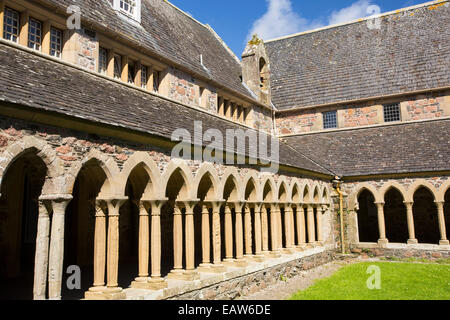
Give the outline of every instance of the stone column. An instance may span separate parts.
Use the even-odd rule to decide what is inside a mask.
[[[102,296],[102,292],[106,290],[105,282],[106,260],[106,222],[107,206],[105,201],[99,200],[95,200],[95,222],[94,245],[94,281],[93,286],[85,294],[85,299],[95,299],[98,297],[100,300]]]
[[[34,281],[33,296],[35,300],[46,300],[46,292],[48,268],[49,250],[50,222],[50,218],[53,209],[50,201],[46,200],[39,200],[39,212],[37,232],[35,260]]]
[[[279,234],[278,235],[279,231],[278,219],[279,213],[278,204],[273,204],[271,208],[270,220],[271,226],[271,233],[272,251],[271,256],[275,257],[279,257],[280,255]]]
[[[308,243],[310,244],[314,244],[315,242],[315,231],[314,212],[314,208],[312,205],[308,205],[307,208],[307,214],[308,234]]]
[[[291,243],[291,248],[295,248],[295,228],[294,212],[294,208],[292,204],[291,203],[291,208],[289,221],[290,225]]]
[[[212,225],[213,253],[213,259],[212,272],[217,273],[221,273],[226,271],[226,267],[222,264],[221,239],[221,234],[220,213],[220,209],[224,201],[211,201],[212,215],[212,221],[213,227]]]
[[[65,215],[66,207],[72,199],[72,195],[63,195],[51,200],[53,212],[52,218],[51,229],[49,265],[49,289],[48,291],[50,300],[61,300],[61,290],[63,271],[64,249],[64,237]]]
[[[128,198],[116,198],[114,199],[110,199],[107,201],[108,209],[108,224],[107,247],[107,288],[106,292],[112,294],[115,299],[121,298],[119,299],[125,298],[125,294],[121,293],[122,289],[118,287],[118,273],[119,251],[119,212],[120,208],[125,202]]]
[[[291,206],[286,204],[285,209],[285,223],[286,243],[286,248],[290,250],[293,249],[293,239],[292,226],[293,214],[293,210]]]
[[[438,218],[440,234],[441,239],[439,244],[442,245],[449,245],[449,242],[446,235],[445,215],[444,214],[444,206],[445,202],[441,201],[436,201],[436,203],[438,214]]]
[[[386,237],[385,227],[384,208],[384,202],[379,202],[375,203],[377,207],[378,217],[378,223],[380,238],[378,242],[378,243],[380,246],[384,246],[388,243],[388,239]]]
[[[151,275],[150,284],[152,289],[159,289],[167,287],[167,282],[161,278],[161,210],[163,205],[167,202],[166,198],[165,200],[154,200],[150,201],[151,205]]]
[[[226,257],[224,261],[225,264],[229,264],[234,262],[233,255],[233,239],[232,218],[232,212],[231,208],[229,204],[228,203],[225,207],[225,245]]]
[[[267,211],[268,209],[264,203],[261,207],[261,225],[262,245],[262,251],[264,255],[268,255],[269,253],[268,233],[268,223],[269,223],[268,219],[268,215]]]
[[[297,208],[297,227],[298,247],[301,251],[302,250],[306,247],[306,237],[305,218],[305,214],[303,205],[300,204]]]
[[[278,250],[281,251],[283,247],[283,243],[282,239],[283,233],[282,223],[281,214],[281,209],[279,205],[277,205],[276,208],[276,216],[277,234],[278,238],[277,239]]]
[[[320,245],[323,245],[324,238],[323,235],[323,221],[322,219],[327,209],[327,206],[325,205],[321,205],[323,206],[319,206],[317,210],[317,219],[316,217],[317,223],[317,228],[318,238],[317,240]]]
[[[208,273],[212,266],[210,258],[210,253],[211,243],[210,239],[211,237],[210,220],[210,216],[209,209],[207,205],[203,204],[202,207],[202,227],[201,225],[202,231],[202,263],[197,270],[201,272],[207,271]]]
[[[244,217],[245,225],[245,257],[251,259],[253,255],[252,248],[252,227],[251,208],[247,205],[244,206],[245,213]]]
[[[195,245],[194,222],[194,209],[198,201],[185,201],[184,203],[186,208],[185,215],[185,235],[186,255],[185,259],[186,263],[186,270],[184,280],[191,281],[200,278],[198,274],[195,270]]]
[[[142,281],[147,282],[149,275],[149,211],[150,209],[149,204],[143,201],[139,201],[138,205],[139,207],[139,261],[139,277],[135,280],[142,282]]]
[[[415,236],[415,230],[413,212],[413,202],[407,202],[405,201],[404,203],[406,207],[407,215],[407,222],[408,228],[409,238],[407,242],[409,244],[416,244],[419,242],[418,241]]]
[[[242,215],[242,211],[244,204],[240,202],[236,202],[234,205],[235,209],[235,227],[236,235],[235,239],[236,243],[236,257],[235,264],[239,266],[244,267],[247,265],[246,261],[244,259],[244,243],[243,239],[244,237],[243,230]]]
[[[181,209],[176,203],[174,206],[173,228],[174,262],[174,268],[169,275],[169,278],[176,278],[181,275],[184,273],[182,261],[183,261],[183,237],[182,239],[183,234],[182,225],[183,227],[182,218],[182,214]]]
[[[261,220],[262,210],[264,210],[264,206],[261,204],[256,204],[255,207],[254,212],[255,238],[255,257],[259,259],[263,258],[262,247],[262,225]]]

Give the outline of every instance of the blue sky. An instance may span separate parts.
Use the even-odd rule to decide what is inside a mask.
[[[349,21],[381,12],[382,13],[427,2],[424,0],[316,0],[312,1],[304,0],[169,0],[169,1],[201,22],[211,26],[236,54],[240,58],[247,41],[253,32],[257,32],[262,38],[266,40],[290,34],[313,29],[331,24]]]

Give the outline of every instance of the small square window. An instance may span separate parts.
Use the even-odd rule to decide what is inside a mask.
[[[3,38],[11,41],[16,42],[18,41],[19,33],[19,14],[17,11],[7,8],[5,8],[4,15],[4,22],[3,20],[4,27]]]
[[[141,86],[143,89],[147,89],[148,75],[147,67],[143,65],[141,65]]]
[[[399,103],[395,103],[395,104],[384,105],[384,118],[385,122],[392,122],[399,121],[401,120],[400,113],[400,105]]]
[[[39,50],[41,49],[42,37],[42,26],[41,22],[32,18],[30,18],[29,23],[28,45],[28,47],[35,50]]]
[[[61,58],[62,48],[62,31],[58,29],[52,27],[50,31],[50,55],[59,58]]]
[[[329,112],[324,112],[323,115],[323,119],[324,129],[331,129],[338,128],[337,121],[337,111],[331,111]]]

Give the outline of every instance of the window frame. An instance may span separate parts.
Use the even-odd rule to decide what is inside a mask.
[[[129,0],[113,0],[113,8],[117,11],[125,15],[126,16],[131,18],[135,20],[140,23],[141,23],[141,0],[130,0],[135,2],[134,12],[132,13],[122,8],[122,4]]]
[[[149,75],[148,71],[149,69],[146,65],[142,65],[141,63],[140,69],[141,67],[140,73],[141,77],[140,82],[141,80],[141,88],[143,89],[147,89],[148,85],[148,79]]]
[[[63,30],[59,29],[55,27],[51,26],[50,29],[50,49],[49,54],[54,57],[62,59],[63,43]],[[56,43],[56,46],[60,45],[59,46],[59,52],[58,49],[53,49],[53,44],[55,44],[54,40],[53,42],[53,38],[54,36],[53,31],[59,32],[59,43]],[[53,53],[54,51],[54,55]]]
[[[33,50],[40,51],[42,51],[43,29],[43,23],[39,20],[32,17],[29,17],[28,26],[28,32],[27,47]],[[39,35],[35,33],[33,35],[32,31],[32,27],[39,31]],[[33,26],[32,22],[36,22],[36,26]],[[31,37],[35,36],[35,40],[31,40]],[[37,24],[39,24],[39,28],[37,28]],[[36,40],[39,39],[39,41]],[[38,46],[38,48],[35,47]]]
[[[114,58],[113,56],[114,62],[114,67],[113,78],[117,80],[121,80],[122,78],[122,71],[123,73],[122,64],[122,56],[118,54],[114,54]]]
[[[398,122],[402,120],[401,108],[400,103],[391,103],[389,104],[383,104],[383,119],[385,123],[387,123]],[[393,119],[394,114],[395,115],[398,114],[398,118]],[[393,110],[392,107],[396,106],[397,110]],[[392,109],[387,109],[390,108]]]
[[[2,22],[0,23],[3,23],[3,34],[1,35],[3,39],[16,43],[20,42],[19,41],[20,33],[20,26],[21,28],[20,21],[20,12],[18,11],[5,6],[4,13],[4,18]],[[10,12],[17,15],[17,34],[14,34],[7,31],[8,24],[7,23],[7,19],[10,18],[14,20],[12,17],[7,17],[7,12]],[[14,40],[6,38],[9,33],[13,38],[15,35],[16,39]],[[11,29],[15,29],[14,25],[11,25]]]
[[[106,76],[108,72],[108,49],[105,48],[101,46],[99,46],[98,68],[98,73],[99,73]],[[104,56],[103,57],[102,52],[104,52]],[[102,68],[103,66],[103,70]]]
[[[338,114],[337,110],[332,110],[330,111],[322,112],[323,120],[323,129],[326,130],[338,129],[339,128],[338,119]],[[332,114],[334,115],[334,119],[331,119],[326,116]],[[331,126],[330,121],[332,121],[333,126]]]

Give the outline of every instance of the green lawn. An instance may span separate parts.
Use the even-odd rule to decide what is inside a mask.
[[[314,285],[303,291],[298,292],[289,299],[291,300],[450,300],[450,265],[407,263],[398,263],[382,262],[372,263],[368,262],[355,264],[344,267],[329,278],[318,280]],[[373,265],[379,267],[381,272],[381,289],[370,290],[367,286],[367,281],[373,274],[368,274],[367,269]]]

